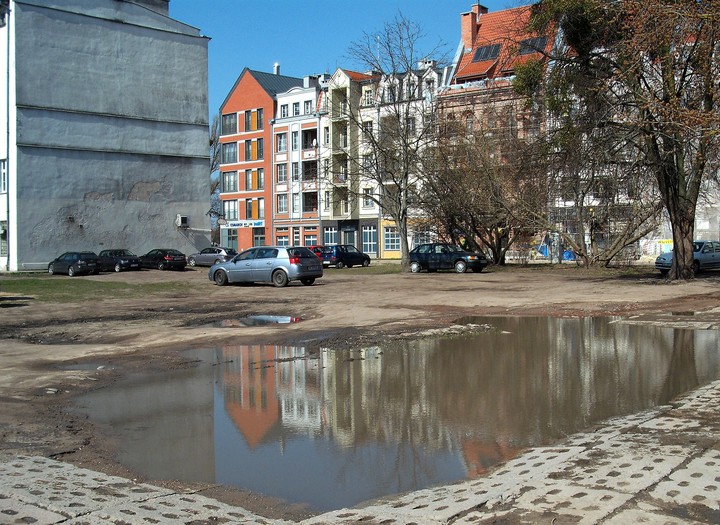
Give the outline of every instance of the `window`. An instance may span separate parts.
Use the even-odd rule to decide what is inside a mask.
[[[377,227],[374,225],[364,225],[362,228],[362,235],[363,239],[362,244],[362,251],[368,253],[377,253]]]
[[[294,151],[298,149],[299,145],[299,134],[296,130],[291,133],[291,149]]]
[[[237,143],[223,143],[221,147],[221,164],[228,164],[237,162]]]
[[[226,220],[238,220],[238,200],[224,200],[223,203],[223,213]]]
[[[326,146],[330,143],[330,128],[326,125],[323,129],[323,141]]]
[[[262,138],[258,138],[257,141],[257,159],[259,160],[264,159],[264,139]]]
[[[280,164],[276,166],[277,176],[277,183],[279,184],[283,184],[287,183],[287,164]]]
[[[245,170],[245,190],[248,191],[254,189],[253,186],[253,177],[252,170],[248,169],[249,170]]]
[[[292,110],[293,108],[293,116],[299,116],[300,114],[300,103],[298,102],[294,102],[293,105]]]
[[[8,189],[7,165],[7,159],[2,159],[0,162],[0,193],[7,193]]]
[[[370,154],[366,154],[368,155],[363,155],[361,159],[362,167],[365,174],[371,174],[374,172],[373,165],[373,156]]]
[[[304,245],[307,246],[313,246],[317,244],[317,235],[315,234],[306,234],[304,237]]]
[[[283,235],[278,235],[277,238],[277,245],[283,247],[285,247],[289,246],[289,239],[287,234]]]
[[[221,232],[226,239],[222,244],[228,248],[232,248],[236,250],[238,249],[238,235],[236,229],[221,229]]]
[[[287,134],[285,133],[279,133],[276,137],[276,152],[280,153],[282,152],[286,152],[287,150]]]
[[[261,190],[264,189],[264,168],[258,168],[256,172],[256,184],[255,189]]]
[[[304,102],[304,114],[306,114],[307,115],[312,113],[312,100],[308,100]]]
[[[374,101],[374,90],[372,89],[367,89],[363,92],[362,99],[362,104],[365,105],[372,105]]]
[[[543,36],[541,37],[532,38],[521,41],[518,53],[519,55],[523,55],[535,53],[544,51],[547,43],[547,38]]]
[[[253,200],[248,198],[245,202],[245,217],[246,219],[250,219],[254,218],[253,213]]]
[[[302,194],[303,204],[303,212],[307,213],[317,211],[318,200],[318,196],[316,192],[305,192]]]
[[[362,128],[364,133],[368,135],[372,135],[373,131],[373,122],[371,121],[364,121],[362,124]]]
[[[416,121],[415,117],[407,117],[406,120],[406,129],[408,134],[414,134],[416,130]]]
[[[488,60],[492,60],[496,59],[499,55],[501,44],[497,43],[499,44],[494,44],[482,46],[477,48],[473,56],[472,62],[479,62]]]
[[[252,141],[248,140],[244,142],[245,146],[245,155],[244,159],[247,161],[248,160],[253,160],[252,149]]]
[[[324,244],[328,245],[333,244],[337,244],[337,227],[324,227]]]
[[[253,130],[252,121],[252,111],[249,110],[244,112],[244,130],[247,131],[251,131]]]
[[[233,114],[222,115],[221,122],[221,135],[226,135],[233,134],[237,133],[237,113],[231,113]]]
[[[341,147],[346,148],[348,147],[348,130],[346,126],[340,130],[340,135]]]
[[[396,227],[384,227],[384,249],[387,251],[400,251],[400,236],[398,231]]]
[[[375,203],[373,199],[372,188],[364,188],[363,191],[363,207],[366,208],[370,208],[374,207]]]
[[[288,109],[288,105],[286,104],[284,104],[280,106],[280,116],[281,118],[285,118],[289,116]]]
[[[299,213],[300,211],[300,197],[299,193],[293,193],[292,196],[292,212],[295,213]]]
[[[228,172],[222,172],[222,192],[236,192],[238,188],[237,185],[237,171],[232,171]]]
[[[297,182],[300,178],[300,166],[298,162],[293,162],[292,165],[292,181]]]
[[[330,191],[326,191],[324,192],[323,201],[323,207],[325,210],[329,210],[331,202],[331,195]]]
[[[260,130],[264,129],[264,111],[262,108],[258,108],[256,112],[257,121],[256,124],[256,129]]]
[[[277,212],[280,213],[287,213],[288,211],[288,198],[287,194],[278,194],[277,197]]]
[[[264,228],[260,227],[258,228],[253,228],[253,246],[265,246],[265,232]]]

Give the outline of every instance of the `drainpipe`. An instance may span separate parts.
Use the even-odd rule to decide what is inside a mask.
[[[8,2],[8,8],[6,14],[7,20],[6,27],[7,31],[6,70],[6,157],[6,205],[7,215],[6,238],[7,248],[6,271],[10,271],[11,252],[10,213],[10,119],[10,59],[11,55],[10,50],[10,46],[11,40],[10,35],[11,25],[11,17],[10,2]]]

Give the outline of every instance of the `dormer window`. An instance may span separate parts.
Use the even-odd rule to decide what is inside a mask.
[[[499,44],[494,44],[478,47],[475,51],[472,62],[479,62],[489,60],[493,60],[497,58],[499,54],[501,48],[501,44],[497,43]]]

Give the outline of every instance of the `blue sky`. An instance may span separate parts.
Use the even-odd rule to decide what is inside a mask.
[[[200,29],[202,34],[211,38],[209,45],[209,115],[215,115],[244,67],[272,73],[274,63],[279,63],[281,74],[299,77],[326,72],[331,73],[338,67],[354,68],[347,54],[350,44],[361,39],[364,33],[372,34],[401,13],[404,17],[417,23],[427,36],[427,49],[441,42],[451,57],[460,41],[460,14],[469,11],[475,0],[367,0],[351,2],[343,0],[170,0],[170,17]],[[520,0],[482,0],[481,4],[495,11],[527,3]]]

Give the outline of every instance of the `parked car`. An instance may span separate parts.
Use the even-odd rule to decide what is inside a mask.
[[[469,252],[454,244],[442,243],[429,243],[419,245],[412,249],[410,253],[410,269],[412,273],[417,273],[424,269],[430,272],[447,269],[452,269],[458,273],[463,273],[469,269],[475,272],[481,272],[488,264],[488,259],[484,254],[477,252]]]
[[[231,248],[217,247],[209,247],[202,250],[198,253],[192,254],[187,257],[187,263],[191,266],[208,266],[229,260],[239,252]]]
[[[354,266],[361,266],[366,267],[370,265],[370,257],[356,248],[354,245],[338,245],[326,246],[322,253],[324,266],[334,266],[339,269],[346,267],[351,268]]]
[[[703,270],[720,268],[720,242],[716,241],[694,241],[693,246],[693,265],[695,274]],[[656,269],[663,275],[667,275],[671,268],[673,260],[673,251],[659,255],[656,259],[655,264]]]
[[[312,246],[308,246],[308,249],[314,253],[318,258],[322,259],[323,257],[323,252],[325,248],[324,246],[320,245],[310,245]]]
[[[107,249],[101,251],[98,255],[100,263],[100,267],[101,271],[112,271],[119,272],[125,270],[140,270],[141,268],[139,257],[129,250],[125,249]]]
[[[323,277],[323,269],[322,264],[315,254],[305,247],[260,246],[243,251],[230,260],[216,264],[210,267],[208,277],[218,285],[223,286],[229,283],[252,282],[271,282],[277,287],[284,287],[291,281],[299,280],[303,285],[312,285],[317,278]]]
[[[176,249],[170,249],[162,248],[160,249],[154,249],[145,254],[140,256],[141,266],[145,268],[156,268],[160,270],[173,269],[181,270],[185,268],[187,263],[185,255]]]
[[[52,275],[61,273],[69,275],[71,277],[83,274],[98,274],[100,271],[100,262],[96,253],[89,251],[81,252],[66,252],[59,256],[48,264],[48,273]]]

